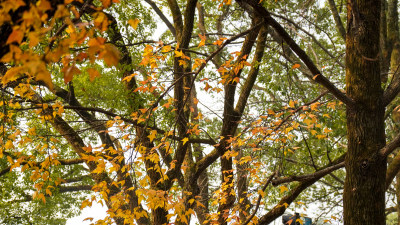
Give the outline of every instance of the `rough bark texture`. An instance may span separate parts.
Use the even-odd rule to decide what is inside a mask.
[[[344,225],[376,225],[385,224],[385,184],[386,160],[371,156],[376,155],[385,144],[384,115],[385,108],[382,103],[382,91],[380,83],[379,39],[380,13],[381,1],[367,0],[348,0],[348,19],[346,39],[346,83],[348,96],[354,100],[356,104],[347,106],[348,150],[345,163],[346,171],[346,177],[344,191]]]
[[[396,180],[396,195],[397,205],[396,209],[398,214],[398,224],[400,225],[400,172],[398,175],[397,173]]]

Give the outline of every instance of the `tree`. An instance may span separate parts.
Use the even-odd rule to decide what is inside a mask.
[[[8,213],[0,211],[0,217],[4,223],[30,224],[44,222],[58,224],[66,219],[53,216],[57,212],[64,213],[80,205],[82,209],[97,201],[108,206],[108,217],[96,223],[137,224],[188,224],[194,220],[202,224],[268,224],[283,214],[290,205],[300,205],[313,200],[304,196],[327,197],[341,206],[337,193],[343,190],[344,224],[385,224],[385,193],[393,194],[390,186],[400,169],[400,157],[396,150],[400,143],[396,124],[387,116],[396,106],[400,83],[397,71],[399,46],[397,1],[348,0],[346,19],[339,3],[331,0],[324,7],[313,1],[271,1],[267,0],[177,1],[67,0],[63,1],[1,0],[0,41],[2,109],[1,118],[0,178],[2,182],[1,208],[25,208]],[[158,40],[154,32],[166,28]],[[35,210],[38,217],[30,215]],[[74,216],[75,211],[65,217]]]

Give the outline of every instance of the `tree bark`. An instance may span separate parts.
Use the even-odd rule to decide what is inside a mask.
[[[385,108],[382,102],[382,91],[380,83],[379,37],[380,17],[380,1],[372,0],[348,0],[348,6],[346,44],[346,89],[348,96],[354,100],[355,105],[347,105],[348,150],[345,163],[346,173],[343,202],[344,206],[344,225],[385,225],[385,184],[386,160],[379,157],[374,157],[385,144],[384,114]]]

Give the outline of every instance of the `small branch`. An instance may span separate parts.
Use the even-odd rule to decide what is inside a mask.
[[[271,12],[271,15],[281,18],[287,21],[293,25],[296,28],[300,30],[310,37],[323,51],[333,59],[343,68],[345,68],[344,64],[343,63],[339,61],[338,57],[336,57],[327,49],[320,43],[316,37],[301,27],[296,23],[288,18],[285,17],[281,15],[276,14]]]
[[[250,222],[257,212],[261,202],[261,200],[263,196],[260,193],[257,200],[257,202],[256,207],[253,212],[250,216],[243,224],[243,225],[247,225]],[[262,189],[262,192],[266,191],[265,190],[271,182],[273,178],[276,174],[276,172],[273,172],[268,178],[266,183],[264,185]]]
[[[151,0],[145,0],[153,9],[156,13],[161,19],[165,24],[174,36],[176,37],[176,31],[174,27],[171,23],[166,17],[157,5]]]
[[[340,34],[344,41],[345,39],[346,41],[346,32],[339,14],[336,7],[335,0],[328,0],[329,6],[331,11],[337,28]]]
[[[64,160],[60,159],[58,160],[61,164],[62,165],[71,165],[83,163],[85,162],[84,160],[79,158],[80,159],[68,159]],[[0,171],[0,177],[6,174],[11,171],[11,166],[9,166]],[[43,162],[34,162],[32,166],[37,166],[41,164]],[[28,163],[27,161],[20,163],[20,165],[24,165]]]
[[[71,192],[82,191],[90,191],[92,190],[92,186],[90,185],[79,185],[75,186],[63,186],[59,187],[59,193]]]
[[[293,39],[287,32],[271,15],[266,9],[259,4],[257,0],[249,0],[244,2],[243,0],[236,0],[238,3],[251,5],[258,14],[264,18],[266,24],[274,28],[276,31],[289,46],[309,69],[313,75],[312,79],[329,90],[334,96],[345,104],[350,107],[355,105],[355,101],[347,96],[347,95],[340,90],[324,76],[323,76],[321,72],[307,54]]]
[[[303,141],[304,141],[309,154],[311,159],[312,164],[315,170],[318,170],[318,168],[315,163],[313,157],[312,153],[310,149],[307,141],[304,135],[303,130],[300,125],[300,130],[302,135]]]
[[[341,162],[337,164],[318,171],[314,173],[310,174],[303,175],[297,176],[283,177],[285,178],[276,179],[272,181],[272,184],[275,186],[285,183],[287,183],[295,181],[307,181],[313,179],[317,177],[321,177],[326,175],[336,170],[344,167],[344,161]]]
[[[400,134],[398,134],[395,138],[379,151],[379,155],[383,158],[385,158],[386,157],[400,146]]]

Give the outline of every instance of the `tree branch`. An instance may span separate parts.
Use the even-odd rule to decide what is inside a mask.
[[[176,37],[176,31],[174,27],[171,23],[166,17],[157,5],[151,0],[145,0],[153,9],[156,13],[161,19],[165,24],[174,36]]]
[[[350,107],[356,105],[353,99],[349,98],[346,94],[341,91],[332,83],[324,76],[323,76],[321,72],[307,54],[293,39],[279,23],[275,19],[271,17],[271,15],[265,8],[261,6],[257,0],[249,0],[245,1],[241,0],[236,0],[240,5],[247,4],[251,5],[256,12],[262,17],[264,18],[266,24],[267,24],[274,28],[277,32],[296,54],[313,74],[313,79],[318,83],[326,88],[338,99]]]
[[[313,179],[316,177],[321,177],[326,175],[336,170],[344,167],[344,160],[335,165],[327,167],[327,168],[319,170],[317,172],[310,174],[295,176],[286,177],[273,180],[272,183],[275,186],[285,183],[287,183],[295,181],[305,181]]]
[[[339,14],[336,7],[335,0],[328,0],[329,6],[336,25],[336,27],[338,30],[340,34],[344,41],[345,39],[346,41],[346,32]]]
[[[73,192],[82,191],[90,191],[92,190],[92,186],[90,185],[79,185],[75,186],[60,186],[59,189],[59,193]]]
[[[250,222],[257,212],[261,202],[261,200],[263,196],[260,194],[259,194],[256,205],[256,207],[253,212],[247,219],[243,224],[243,225],[247,225]],[[262,189],[262,192],[265,192],[265,190],[271,182],[273,178],[276,174],[276,172],[273,172],[268,178]]]

